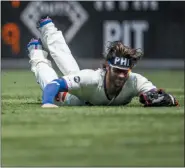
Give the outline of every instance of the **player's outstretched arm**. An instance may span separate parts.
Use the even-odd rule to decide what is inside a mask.
[[[137,83],[137,90],[139,98],[140,103],[144,104],[145,107],[160,106],[167,106],[165,107],[173,106],[177,106],[178,104],[177,99],[176,101],[175,97],[161,89],[158,89],[153,83],[143,76],[139,74],[135,74]]]
[[[48,108],[59,107],[54,104],[54,102],[55,98],[59,91],[60,92],[64,92],[68,91],[68,87],[66,83],[65,79],[61,78],[60,79],[56,79],[51,82],[52,83],[47,84],[43,91],[42,102],[42,107],[44,108]]]
[[[144,104],[145,107],[150,107],[155,106],[153,107],[162,106],[166,106],[164,107],[173,106],[177,106],[179,105],[178,102],[175,97],[170,94],[166,93],[164,90],[160,89],[154,89],[147,92],[143,93],[141,93],[139,97],[139,101],[143,104]]]

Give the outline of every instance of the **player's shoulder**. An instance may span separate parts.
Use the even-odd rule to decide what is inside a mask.
[[[130,72],[132,73],[129,75],[129,81],[133,84],[135,85],[133,86],[139,86],[147,83],[150,82],[147,77],[143,76],[142,74]]]
[[[134,79],[146,78],[144,76],[138,73],[132,72],[130,72],[129,77],[129,79],[133,80]]]
[[[131,71],[129,75],[128,82],[126,83],[130,83],[131,85],[131,83],[135,85],[140,81],[147,80],[145,77],[138,73],[132,72]]]
[[[91,84],[98,84],[103,72],[101,69],[94,70],[92,69],[82,69],[84,70],[80,70],[76,75],[80,77],[82,82],[82,83]]]
[[[99,69],[95,70],[91,69],[82,69],[84,70],[80,70],[78,74],[82,76],[88,76],[86,77],[92,78],[93,77],[98,78],[99,75],[101,75],[101,70]]]
[[[79,73],[85,74],[89,74],[90,73],[91,74],[95,74],[96,72],[96,70],[90,69],[82,69],[84,70],[80,70]]]

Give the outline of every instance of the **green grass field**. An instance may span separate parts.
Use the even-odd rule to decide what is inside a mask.
[[[1,73],[2,87],[2,152],[2,166],[112,166],[184,166],[184,71],[143,71],[141,74],[147,77],[157,86],[161,88],[165,88],[167,92],[171,93],[176,96],[180,103],[180,107],[147,108],[143,108],[136,97],[130,105],[119,107],[61,107],[58,109],[43,109],[40,107],[41,99],[41,91],[39,85],[36,83],[34,75],[28,71],[4,71]]]

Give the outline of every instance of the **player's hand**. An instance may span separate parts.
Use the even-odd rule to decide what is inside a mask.
[[[155,91],[149,91],[145,93],[142,93],[140,96],[140,100],[139,100],[143,105],[144,103],[145,107],[154,106],[178,106],[179,104],[175,97],[170,94],[169,94],[165,92],[163,91],[165,90],[159,89]]]
[[[58,108],[58,106],[54,104],[44,104],[40,107],[45,108]]]

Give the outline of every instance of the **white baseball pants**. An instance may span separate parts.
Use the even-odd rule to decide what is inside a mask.
[[[48,24],[44,26],[40,29],[41,33],[41,37],[43,45],[47,48],[50,53],[51,56],[62,73],[64,75],[66,75],[80,71],[79,67],[76,61],[72,55],[70,50],[64,39],[62,32],[58,30],[57,29],[53,23],[48,23]],[[47,58],[48,54],[46,51],[39,49],[34,49],[29,53],[31,67],[31,71],[35,74],[37,82],[39,83],[42,90],[43,90],[45,86],[53,80],[58,78],[58,76],[55,71],[52,67],[51,63]],[[60,95],[60,100],[55,104],[60,105],[84,105],[84,101],[79,100],[76,96],[66,93],[61,92]]]

